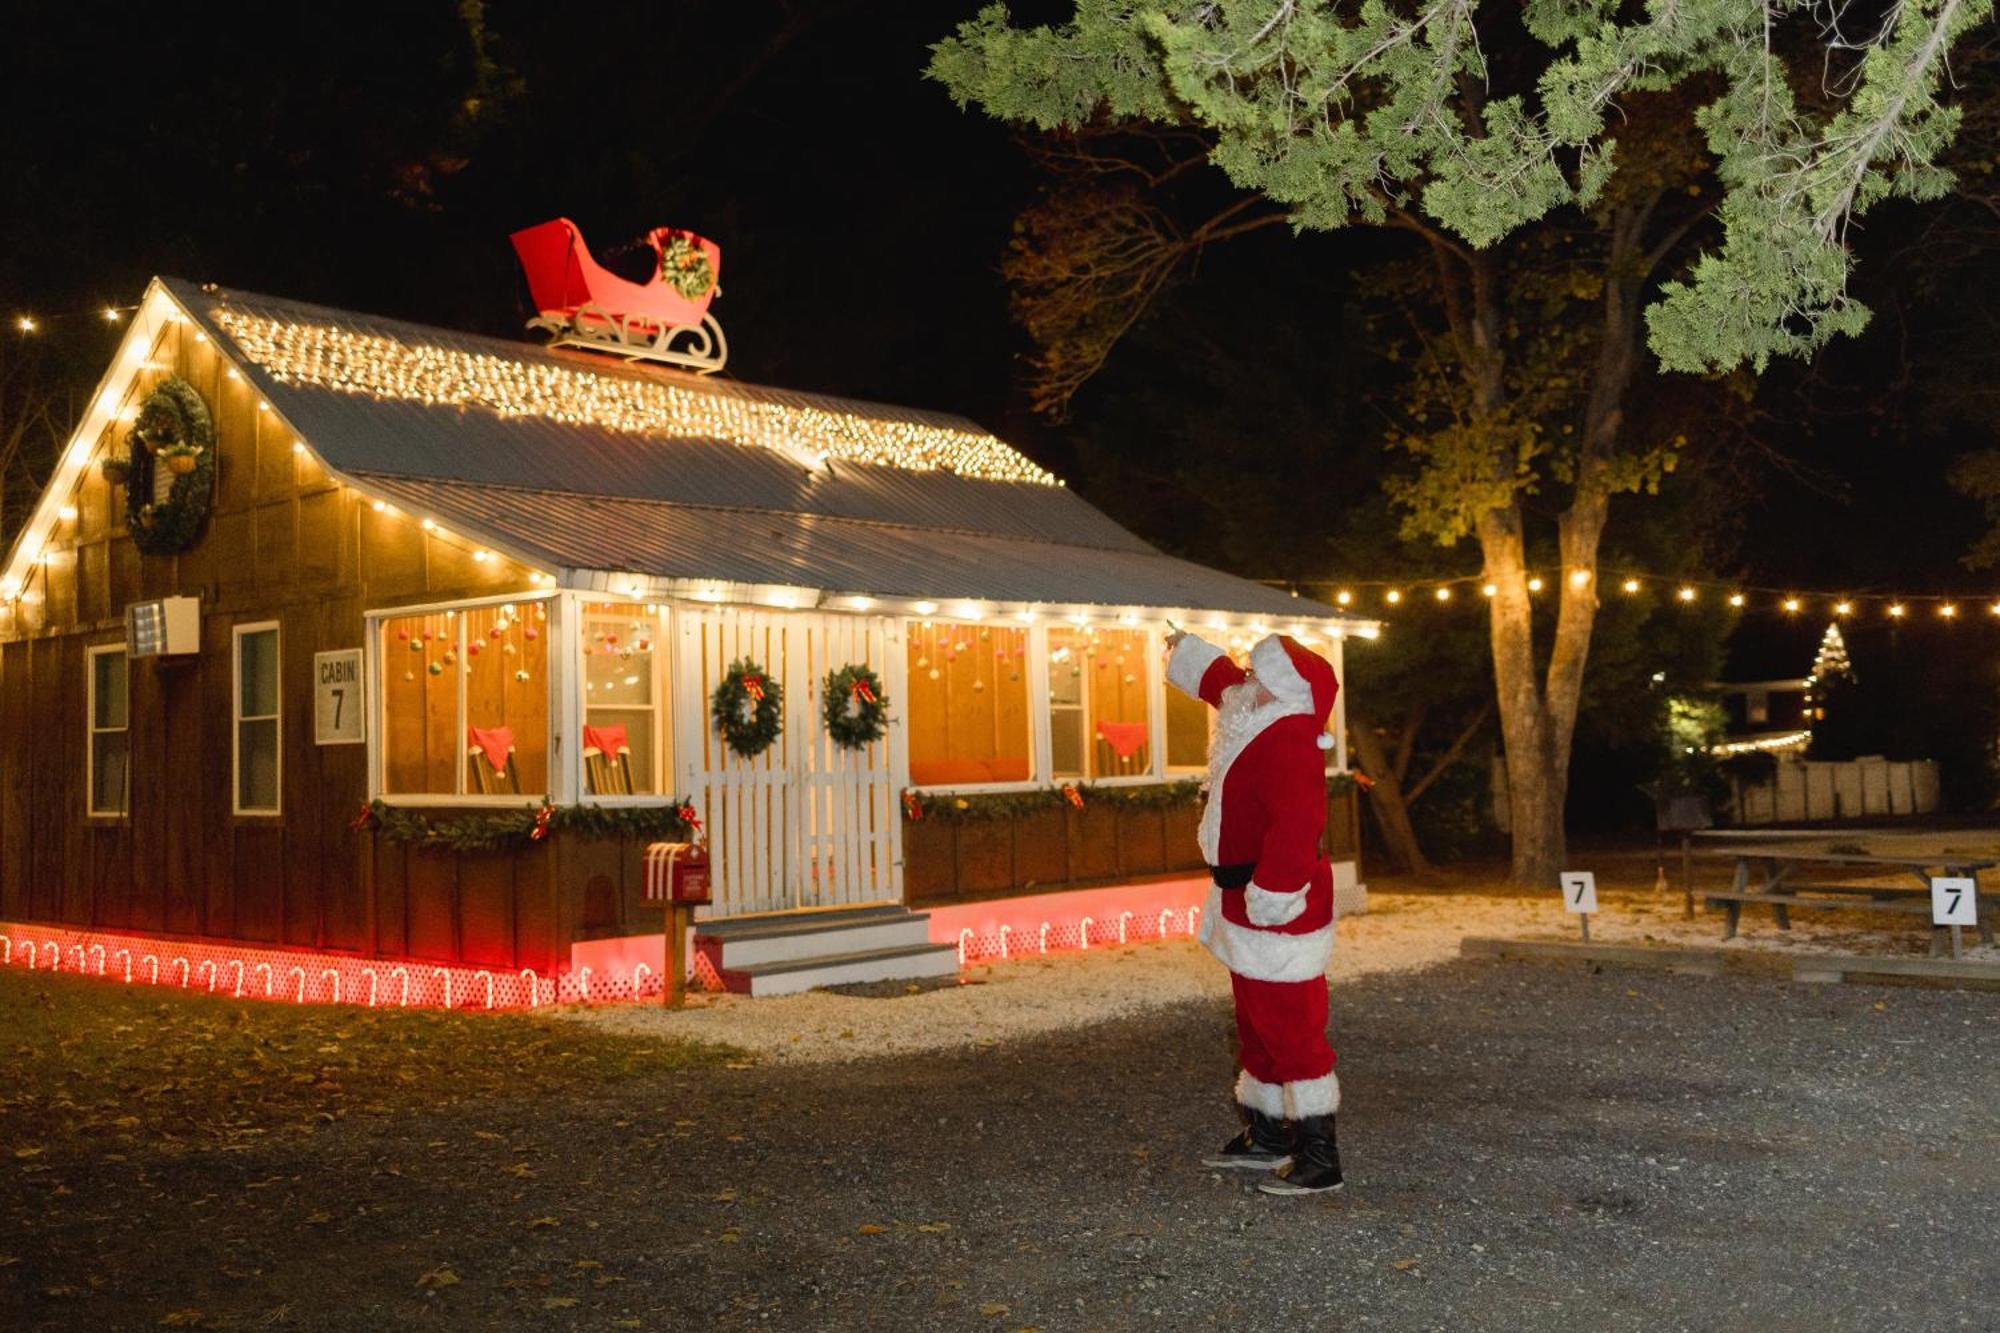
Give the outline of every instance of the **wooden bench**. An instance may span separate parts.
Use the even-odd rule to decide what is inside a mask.
[[[1696,854],[1735,860],[1734,880],[1729,890],[1710,890],[1703,894],[1707,906],[1723,905],[1726,910],[1724,940],[1737,936],[1743,904],[1770,905],[1778,928],[1789,931],[1791,908],[1877,912],[1931,918],[1929,877],[1934,870],[1942,876],[1978,879],[1978,872],[1997,863],[1950,856],[1934,858],[1874,856],[1863,853],[1819,852],[1767,846],[1703,849]],[[1918,886],[1886,884],[1860,885],[1808,881],[1807,876],[1812,867],[1883,870],[1912,874]],[[1995,941],[1993,919],[2000,905],[1982,895],[1978,898],[1977,921],[1983,943]],[[1933,926],[1930,952],[1935,956],[1957,951],[1951,928]],[[1752,863],[1760,864],[1763,882],[1760,888],[1750,888]]]

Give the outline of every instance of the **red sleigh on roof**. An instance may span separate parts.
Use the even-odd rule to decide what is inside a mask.
[[[512,240],[539,312],[527,327],[549,333],[551,345],[580,347],[712,373],[723,369],[728,353],[723,330],[707,309],[719,290],[720,248],[713,242],[682,229],[655,228],[636,244],[651,250],[654,261],[650,280],[637,283],[608,270],[594,260],[576,226],[564,217],[513,233]]]

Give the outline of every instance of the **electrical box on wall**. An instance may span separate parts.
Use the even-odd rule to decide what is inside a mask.
[[[200,599],[196,597],[170,597],[151,601],[130,604],[126,609],[126,638],[128,655],[133,658],[181,655],[198,653],[200,644]]]

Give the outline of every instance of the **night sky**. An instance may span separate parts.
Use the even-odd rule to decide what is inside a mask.
[[[529,313],[507,231],[565,213],[602,249],[662,223],[691,227],[720,241],[732,376],[965,413],[1002,432],[1151,539],[1260,577],[1276,572],[1207,531],[1172,477],[1145,474],[1149,433],[1165,418],[1204,422],[1218,451],[1299,434],[1299,380],[1312,379],[1324,438],[1315,460],[1263,449],[1268,486],[1305,497],[1307,526],[1339,531],[1351,513],[1380,512],[1378,437],[1345,388],[1369,363],[1354,321],[1339,317],[1350,272],[1383,252],[1379,231],[1294,238],[1275,230],[1204,257],[1058,427],[1028,414],[998,264],[1015,215],[1039,185],[1011,130],[959,109],[922,74],[928,47],[978,3],[698,3],[571,6],[504,0],[487,5],[489,75],[479,75],[453,3],[378,2],[293,9],[281,27],[269,7],[14,5],[0,59],[7,134],[0,141],[0,307],[50,317],[44,351],[57,372],[92,381],[116,336],[89,313],[106,302],[130,303],[155,272],[508,336]],[[1777,585],[1977,595],[2000,580],[1967,573],[1959,559],[1984,528],[1978,506],[1950,492],[1943,474],[1953,456],[1988,441],[1932,404],[1923,366],[1943,331],[1979,328],[1992,253],[1913,279],[1894,240],[1923,222],[1921,209],[1881,208],[1862,237],[1861,293],[1888,313],[1864,336],[1807,367],[1778,366],[1756,394],[1757,448],[1795,461],[1778,467],[1758,452],[1740,470],[1745,505],[1733,552],[1715,575]],[[1273,365],[1310,351],[1282,394],[1206,378],[1204,336],[1269,343]],[[1778,666],[1819,636],[1814,626],[1738,636],[1745,658]],[[1930,628],[1923,652],[1984,663],[1995,635]],[[1328,576],[1398,576],[1412,557],[1385,544],[1375,566],[1327,569]],[[1185,410],[1160,400],[1161,385],[1188,385]],[[1446,558],[1473,572],[1475,549]]]

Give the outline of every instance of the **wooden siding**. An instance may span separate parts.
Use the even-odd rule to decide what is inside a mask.
[[[60,528],[17,610],[0,613],[0,918],[538,968],[566,960],[566,918],[582,916],[554,902],[548,851],[492,865],[414,854],[394,859],[348,828],[367,793],[366,746],[314,744],[311,669],[315,652],[363,646],[365,610],[529,589],[526,570],[500,558],[476,563],[464,544],[425,533],[411,517],[381,512],[296,450],[289,430],[185,323],[165,327],[125,404],[133,405],[170,373],[188,378],[211,408],[219,440],[215,508],[203,538],[178,557],[142,556],[125,532],[123,495],[91,468],[73,499],[78,517]],[[126,604],[166,594],[201,597],[202,651],[191,658],[130,663],[130,798],[125,818],[85,817],[85,646],[122,641]],[[232,815],[231,628],[270,619],[280,625],[282,812],[277,818]],[[113,424],[96,443],[100,459],[129,428]]]

